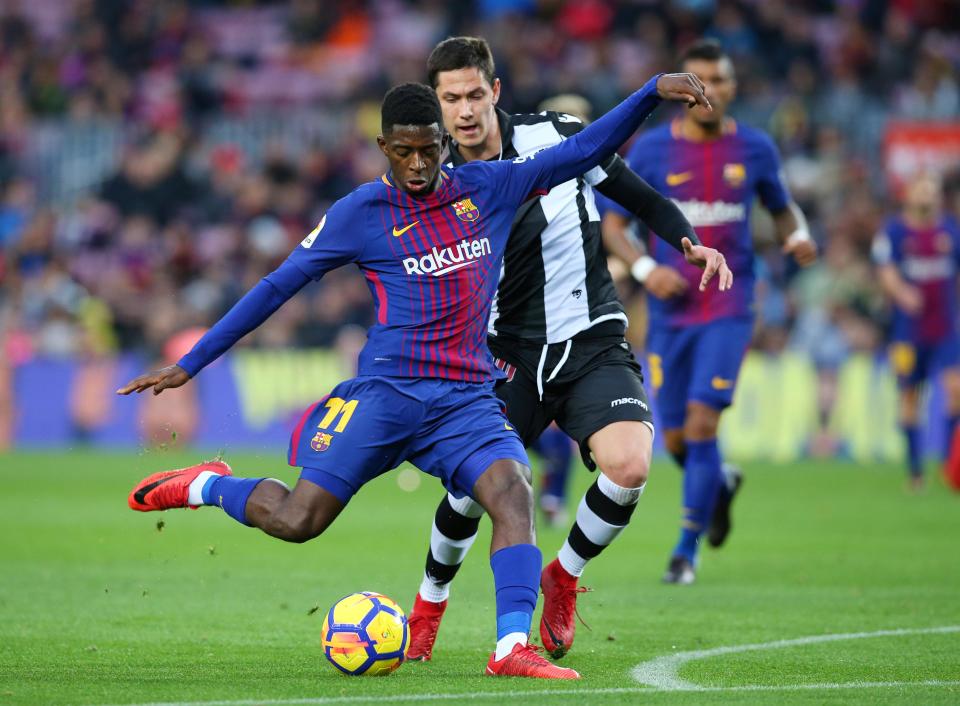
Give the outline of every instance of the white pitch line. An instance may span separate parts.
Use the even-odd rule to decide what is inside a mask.
[[[771,650],[829,642],[897,636],[955,633],[960,632],[960,625],[927,628],[883,630],[880,631],[819,635],[761,643],[725,646],[702,650],[681,652],[656,658],[640,664],[631,670],[631,676],[640,683],[663,691],[693,691],[714,690],[682,679],[678,675],[679,669],[688,662],[718,656],[751,651]],[[757,690],[757,687],[715,687],[722,690]],[[897,686],[904,684],[894,682],[874,682],[870,684]],[[795,687],[804,689],[821,688],[816,683]],[[824,688],[849,688],[842,685],[824,685]]]
[[[623,687],[616,688],[552,689],[524,691],[496,691],[482,692],[400,695],[392,694],[387,697],[383,695],[325,697],[290,699],[263,699],[144,703],[125,706],[321,706],[332,704],[382,703],[386,698],[390,703],[409,702],[492,699],[515,697],[561,696],[635,694],[645,693],[649,694],[662,693],[662,690],[648,687]],[[721,687],[706,687],[698,686],[683,691],[710,692],[767,692],[927,687],[960,687],[960,680],[926,680],[922,681],[906,681],[822,683],[787,685],[752,685]]]
[[[920,687],[949,688],[960,687],[960,680],[886,681],[867,682],[863,681],[782,685],[702,686],[678,678],[678,671],[685,663],[699,659],[741,652],[768,650],[828,642],[894,636],[959,633],[959,625],[914,629],[901,629],[854,633],[822,635],[763,643],[756,643],[676,653],[639,664],[631,670],[631,676],[646,686],[635,687],[585,688],[569,688],[459,693],[391,694],[387,699],[392,703],[492,699],[582,695],[650,694],[667,691],[724,692],[776,692],[861,689],[912,688]],[[355,704],[383,702],[384,694],[365,695],[282,699],[257,699],[139,703],[122,706],[322,706],[336,704]]]

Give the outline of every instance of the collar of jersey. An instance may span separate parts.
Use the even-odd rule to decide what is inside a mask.
[[[501,142],[503,146],[502,158],[507,159],[511,159],[517,155],[512,152],[513,125],[511,119],[511,115],[499,108],[495,108],[501,136]],[[451,141],[449,152],[449,164],[455,167],[465,164],[467,161],[460,152],[457,143]],[[492,156],[485,161],[497,161],[502,157]]]
[[[397,205],[408,207],[416,204],[433,205],[451,200],[453,179],[452,169],[442,164],[440,170],[440,186],[425,198],[416,198],[404,192],[395,186],[389,171],[381,175],[380,182],[386,186],[385,192],[388,201]]]
[[[670,134],[674,139],[697,143],[708,142],[713,140],[697,141],[691,140],[684,136],[682,132],[681,122],[681,118],[676,118],[670,122]],[[737,123],[732,117],[725,117],[721,134],[718,140],[733,135],[737,134]]]

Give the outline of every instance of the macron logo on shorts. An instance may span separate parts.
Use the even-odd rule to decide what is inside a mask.
[[[622,405],[629,404],[638,405],[646,411],[649,411],[648,406],[642,399],[630,397],[616,399],[611,401],[610,406],[613,408]]]

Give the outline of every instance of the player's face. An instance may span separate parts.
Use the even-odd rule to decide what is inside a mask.
[[[442,108],[445,127],[456,142],[467,147],[477,147],[485,142],[496,119],[495,106],[500,96],[500,80],[494,79],[492,86],[477,68],[465,68],[452,71],[446,71],[438,73],[436,91]]]
[[[377,141],[380,148],[389,161],[391,173],[396,183],[397,187],[415,197],[429,194],[436,188],[439,172],[441,155],[447,138],[440,125],[434,123],[426,126],[410,125],[395,125],[387,134],[378,136]]]
[[[935,214],[939,210],[941,203],[941,191],[939,182],[935,179],[928,176],[920,176],[908,186],[906,194],[906,206],[924,215]]]
[[[689,60],[684,63],[683,71],[695,74],[705,85],[704,94],[713,107],[713,111],[708,111],[703,107],[698,105],[688,111],[688,115],[697,122],[705,126],[713,126],[722,121],[729,105],[733,100],[736,94],[736,83],[732,64],[729,59],[725,58],[718,61],[711,61],[696,59]]]

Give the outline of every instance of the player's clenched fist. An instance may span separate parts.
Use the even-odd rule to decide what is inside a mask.
[[[116,391],[119,395],[126,395],[132,392],[140,393],[152,387],[155,395],[160,394],[164,389],[180,387],[189,381],[190,377],[186,371],[177,365],[171,365],[155,371],[139,376]]]
[[[697,76],[691,73],[677,73],[660,75],[656,85],[659,96],[664,99],[669,100],[686,102],[687,106],[691,108],[697,104],[712,112],[712,106],[704,95],[705,85]]]

